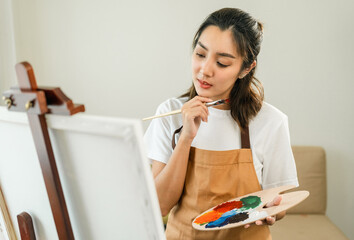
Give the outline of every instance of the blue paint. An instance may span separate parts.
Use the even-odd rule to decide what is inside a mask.
[[[205,227],[205,228],[209,228],[220,227],[224,226],[228,224],[231,217],[237,214],[237,211],[234,209],[225,213],[218,219],[214,221],[208,223]]]

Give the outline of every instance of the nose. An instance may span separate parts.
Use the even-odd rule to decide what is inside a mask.
[[[211,77],[213,74],[213,67],[211,59],[205,59],[205,60],[202,65],[201,69],[201,73],[205,76],[207,77]]]

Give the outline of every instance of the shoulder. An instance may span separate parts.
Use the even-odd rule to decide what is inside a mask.
[[[254,120],[257,121],[261,121],[265,123],[274,124],[279,124],[282,122],[287,121],[287,115],[277,108],[270,104],[264,101],[261,109],[257,115]]]
[[[188,99],[186,97],[182,98],[173,97],[175,98],[170,98],[166,100],[159,105],[157,109],[157,114],[165,113],[171,111],[180,109],[187,100]]]
[[[268,134],[271,132],[276,131],[282,126],[287,124],[288,119],[287,115],[277,108],[270,104],[265,102],[264,101],[261,109],[256,116],[251,120],[250,125],[250,131],[254,132],[255,135],[259,135],[257,133],[263,132],[264,134]]]
[[[182,119],[181,114],[176,114],[178,115],[173,115],[160,118],[153,119],[151,123],[153,125],[157,128],[163,128],[171,134],[172,133],[178,128],[182,125]],[[166,100],[159,105],[156,112],[156,115],[167,113],[176,110],[180,109],[183,105],[188,99],[189,98],[178,98],[174,97]]]
[[[179,113],[178,115],[173,115],[152,119],[144,135],[144,139],[146,146],[149,160],[150,158],[163,163],[167,163],[173,151],[172,146],[172,137],[175,130],[180,127],[182,123],[182,119]],[[174,110],[180,109],[184,103],[188,99],[178,98],[170,98],[161,103],[157,108],[156,115],[167,113]]]

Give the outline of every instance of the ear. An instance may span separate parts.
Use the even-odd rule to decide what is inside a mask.
[[[247,68],[243,70],[239,76],[240,79],[244,78],[257,64],[255,59],[252,64]]]

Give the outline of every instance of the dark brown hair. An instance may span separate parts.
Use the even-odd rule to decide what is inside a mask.
[[[241,71],[249,67],[256,60],[259,53],[262,40],[263,30],[263,25],[255,20],[247,13],[239,9],[233,8],[223,8],[209,15],[199,28],[195,35],[192,46],[193,50],[196,46],[203,31],[209,26],[218,26],[222,31],[230,29],[233,34],[237,49],[243,60]],[[264,92],[262,84],[258,79],[254,77],[256,67],[254,67],[243,79],[237,79],[230,93],[230,101],[231,115],[242,129],[248,127],[250,121],[259,111],[261,109],[264,97]],[[192,87],[184,94],[180,97],[189,97],[190,100],[197,95],[194,85],[192,83]]]

